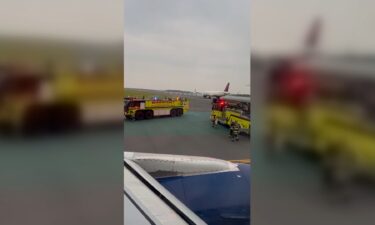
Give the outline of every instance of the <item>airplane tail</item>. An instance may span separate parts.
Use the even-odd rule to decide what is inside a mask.
[[[310,51],[316,48],[319,43],[320,38],[321,34],[322,20],[320,17],[317,17],[313,22],[310,29],[307,34],[305,41],[305,46],[306,50]]]
[[[224,90],[224,92],[228,92],[229,91],[229,87],[230,83],[228,82]]]

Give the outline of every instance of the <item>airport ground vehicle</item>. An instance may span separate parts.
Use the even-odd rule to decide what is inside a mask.
[[[271,149],[276,149],[281,150],[290,147],[294,147],[293,149],[301,150],[309,154],[313,154],[318,157],[323,167],[325,181],[332,183],[345,183],[359,177],[369,177],[375,178],[375,132],[374,125],[354,112],[346,107],[333,106],[328,104],[318,104],[313,106],[308,110],[302,112],[289,107],[272,105],[268,107],[267,136],[267,143],[271,145]]]
[[[310,129],[314,132],[312,145],[316,152],[322,156],[322,164],[324,169],[326,181],[341,184],[346,183],[360,177],[375,178],[375,154],[374,150],[375,144],[375,127],[372,121],[370,121],[355,109],[347,105],[343,106],[331,105],[325,104],[325,105],[315,109],[314,116]]]
[[[104,118],[111,119],[111,115],[105,114],[113,110],[112,108],[99,113],[98,109],[103,109],[103,105],[115,104],[123,94],[121,89],[115,88],[122,79],[121,74],[117,75],[111,74],[99,76],[92,74],[92,76],[82,76],[75,74],[56,75],[48,71],[36,70],[20,66],[15,67],[7,66],[3,66],[0,70],[0,123],[1,131],[14,134],[19,133],[25,133],[29,134],[41,132],[48,132],[72,130],[88,123],[95,123]]]
[[[227,95],[213,100],[212,105],[211,117],[215,115],[219,123],[228,126],[235,120],[241,127],[240,132],[242,132],[250,135],[250,123],[251,125],[250,118],[250,97],[237,96],[231,95]]]
[[[189,107],[189,100],[180,98],[172,99],[160,99],[156,98],[150,99],[140,99],[126,98],[124,104],[124,114],[127,119],[133,119],[137,120],[150,119],[160,116],[166,116],[177,117],[181,116],[188,111]]]
[[[273,145],[270,149],[283,149],[287,146],[293,146],[310,154],[317,155],[323,167],[324,175],[324,180],[330,184],[342,184],[347,183],[358,177],[375,178],[375,141],[374,104],[372,99],[374,83],[367,75],[363,74],[364,70],[349,71],[361,77],[344,76],[349,72],[340,70],[334,71],[320,68],[319,73],[315,74],[315,87],[313,91],[313,98],[300,105],[292,104],[293,94],[283,99],[273,99],[268,102],[266,112],[266,128],[267,144]],[[274,87],[271,91],[278,90]]]
[[[124,161],[125,217],[125,224],[153,224],[174,225],[179,224],[206,225],[250,225],[250,177],[251,165],[244,163],[234,163],[218,159],[204,157],[173,155],[142,153],[124,152]],[[147,223],[144,217],[149,218]]]

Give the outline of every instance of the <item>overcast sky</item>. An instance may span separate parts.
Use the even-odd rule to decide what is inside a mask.
[[[323,23],[319,48],[321,51],[331,53],[375,53],[375,31],[374,27],[375,23],[375,0],[251,0],[251,24],[252,50],[258,52],[267,53],[297,51],[301,48],[312,20],[318,16],[322,17]]]
[[[222,90],[227,82],[231,82],[231,91],[248,91],[249,78],[250,30],[251,34],[252,51],[269,52],[277,52],[298,50],[301,46],[309,26],[314,17],[320,15],[324,21],[320,49],[329,52],[344,52],[375,53],[375,12],[375,0],[251,0],[251,9],[249,0],[125,0],[125,14],[123,0],[1,0],[0,15],[0,35],[42,35],[60,38],[86,40],[97,42],[113,42],[121,39],[125,29],[125,56],[126,86],[163,89],[208,90]]]
[[[223,90],[227,82],[231,82],[230,91],[236,93],[249,93],[250,75],[250,0],[165,0],[161,1],[149,0],[126,0],[125,8],[125,87],[130,87],[160,89],[177,89],[193,91]]]

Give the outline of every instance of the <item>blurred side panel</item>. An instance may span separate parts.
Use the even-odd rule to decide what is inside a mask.
[[[374,121],[375,67],[375,51],[374,32],[370,24],[375,18],[371,9],[375,8],[375,3],[370,1],[338,1],[290,1],[254,0],[251,8],[252,52],[251,67],[253,99],[252,154],[252,223],[257,225],[288,224],[292,225],[305,224],[372,224],[375,219],[373,212],[375,201],[374,183],[375,179],[375,125]]]
[[[48,1],[44,0],[3,0],[0,9],[0,224],[65,224],[123,224],[122,164],[123,138],[122,120],[123,80],[123,1],[119,0]]]

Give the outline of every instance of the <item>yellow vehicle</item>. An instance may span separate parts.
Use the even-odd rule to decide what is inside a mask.
[[[125,117],[128,119],[142,120],[145,119],[151,119],[155,117],[163,116],[180,117],[189,110],[189,101],[186,99],[182,99],[178,98],[174,99],[160,99],[156,98],[150,99],[137,99],[129,98],[125,99],[124,112]]]
[[[229,95],[218,98],[220,99],[214,99],[212,105],[211,118],[216,117],[219,123],[225,125],[230,126],[231,123],[235,121],[241,126],[241,132],[250,135],[250,124],[251,126],[250,117],[250,97]]]
[[[328,181],[345,182],[357,177],[362,176],[375,178],[375,124],[363,116],[363,112],[359,112],[354,108],[346,106],[333,106],[327,105],[323,108],[321,108],[315,114],[315,120],[312,125],[312,129],[314,133],[313,146],[316,152],[322,156],[322,162],[325,170],[325,174]]]
[[[310,108],[300,111],[287,106],[276,105],[268,106],[267,123],[266,142],[272,145],[271,148],[281,150],[287,147],[295,147],[294,149],[318,156],[322,165],[326,181],[331,182],[340,183],[347,182],[357,177],[370,177],[375,178],[375,124],[367,120],[356,110],[351,107],[345,106],[333,105],[326,103],[319,103],[309,107]]]
[[[375,178],[375,123],[373,115],[373,103],[369,99],[362,96],[373,96],[374,85],[368,77],[352,79],[331,74],[327,75],[315,76],[315,80],[323,82],[316,82],[313,94],[313,98],[302,105],[291,104],[289,99],[281,99],[273,98],[266,105],[265,112],[266,118],[266,143],[271,145],[267,150],[282,150],[292,146],[297,150],[305,151],[307,153],[312,153],[318,157],[323,167],[325,182],[342,184],[359,177],[364,177]],[[321,78],[332,79],[330,83]],[[273,86],[270,90],[280,90]],[[272,96],[281,96],[277,93]],[[365,82],[368,86],[362,86]]]
[[[0,86],[0,131],[15,134],[20,133],[31,134],[41,132],[48,132],[72,130],[84,125],[95,123],[99,120],[108,120],[108,122],[114,118],[109,113],[119,106],[118,101],[123,94],[121,87],[122,78],[121,74],[117,75],[111,74],[100,76],[95,75],[87,77],[70,74],[62,75],[55,75],[42,71],[33,70],[28,68],[4,66],[0,70],[1,77]],[[114,107],[108,108],[111,103]],[[120,123],[121,119],[119,116],[118,120]]]

